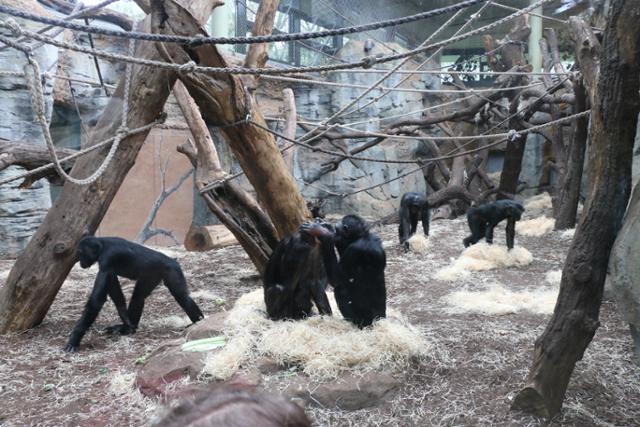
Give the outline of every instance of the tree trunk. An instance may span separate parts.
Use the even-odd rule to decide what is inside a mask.
[[[575,226],[580,193],[586,147],[587,144],[589,117],[578,118],[574,123],[572,137],[568,149],[566,165],[566,171],[559,186],[558,200],[556,204],[558,208],[556,216],[555,229],[560,230],[569,229]],[[578,113],[586,110],[586,102],[587,98],[585,88],[581,81],[577,81],[574,85],[575,101],[574,108],[574,112]]]
[[[220,126],[221,133],[229,144],[247,177],[254,187],[261,201],[267,210],[280,238],[294,233],[300,224],[311,216],[292,176],[288,171],[272,134],[246,120],[247,118],[261,126],[268,127],[254,99],[246,90],[237,76],[226,74],[213,75],[195,74],[182,75],[181,79],[198,105],[206,121]],[[194,32],[202,33],[198,24],[184,9],[170,0],[158,3],[158,7],[164,7],[164,20],[156,23],[154,31],[179,35],[190,35]],[[203,45],[192,49],[182,45],[182,51],[171,54],[166,60],[182,63],[194,60],[203,66],[216,67],[226,67],[227,63],[214,45]],[[179,22],[185,26],[178,27],[167,25],[166,19]]]
[[[512,408],[527,411],[539,416],[552,417],[560,411],[567,387],[576,362],[581,359],[599,325],[599,312],[610,252],[622,222],[631,188],[631,170],[632,154],[637,118],[640,108],[639,83],[640,63],[640,3],[634,0],[613,0],[610,5],[609,17],[604,35],[603,55],[592,110],[592,142],[589,153],[590,185],[589,194],[564,266],[559,295],[553,315],[543,334],[536,342],[533,362],[526,385],[516,396]]]
[[[48,149],[44,146],[21,142],[18,142],[0,139],[0,171],[12,165],[20,166],[28,170],[32,170],[50,163],[51,159]],[[36,181],[42,178],[46,178],[51,182],[62,185],[63,182],[54,169],[52,168],[26,178],[19,188],[28,188]],[[65,148],[56,148],[56,153],[59,159],[75,154],[76,150]],[[64,165],[67,172],[71,169],[71,165]]]
[[[275,230],[269,219],[260,208],[257,203],[249,194],[233,181],[228,181],[201,194],[210,209],[218,218],[233,234],[243,247],[258,270],[262,272],[271,253],[277,242]],[[195,143],[195,150],[190,150],[189,145],[180,147],[179,151],[186,155],[190,159],[196,170],[195,179],[196,188],[200,191],[208,184],[225,178],[226,173],[222,170],[215,146],[204,121],[197,106],[182,83],[177,81],[173,91],[187,123],[191,130]]]
[[[67,182],[39,228],[15,263],[5,284],[0,290],[0,333],[24,331],[41,323],[62,284],[76,260],[75,250],[77,243],[85,232],[94,233],[129,170],[133,165],[148,133],[144,132],[124,138],[109,167],[97,181],[88,186],[79,186]],[[132,73],[128,128],[133,129],[150,123],[160,115],[176,77],[175,73],[150,67],[134,66]],[[90,146],[115,134],[120,125],[124,80],[122,79],[90,137]],[[96,170],[105,156],[106,148],[77,159],[71,175],[84,177]],[[211,13],[213,1],[190,2],[194,19],[203,24]],[[137,43],[135,57],[161,60],[154,45],[150,43]],[[150,31],[149,16],[143,22],[142,31]],[[178,46],[169,46],[173,50]],[[179,21],[173,24],[179,26]]]

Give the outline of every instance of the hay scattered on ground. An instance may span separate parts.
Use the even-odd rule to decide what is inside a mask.
[[[522,311],[527,311],[536,314],[549,314],[553,312],[558,293],[558,288],[543,288],[521,291],[511,291],[499,283],[494,283],[484,290],[478,291],[461,290],[443,297],[443,301],[449,306],[448,311],[455,312],[475,312],[490,315],[512,314]]]
[[[546,234],[554,230],[555,223],[555,219],[544,216],[541,216],[533,219],[520,221],[516,223],[516,232],[521,235],[538,237]]]
[[[559,285],[561,281],[562,274],[562,270],[550,270],[552,271],[548,271],[545,275],[545,281],[550,284],[553,285],[559,286]]]
[[[192,298],[196,299],[200,299],[214,301],[216,304],[221,305],[225,303],[225,299],[218,294],[206,289],[201,289],[191,293]]]
[[[574,237],[575,233],[575,228],[571,228],[573,229],[568,229],[561,232],[560,235],[563,239],[571,239]]]
[[[157,327],[163,327],[173,329],[179,329],[184,328],[192,323],[190,319],[186,316],[171,315],[150,321],[148,326]]]
[[[422,254],[426,253],[431,246],[428,237],[421,233],[416,233],[407,240],[408,247],[410,251],[415,253]]]
[[[485,242],[480,242],[465,249],[459,258],[447,267],[442,269],[437,272],[435,277],[440,280],[447,281],[454,281],[469,274],[470,271],[479,271],[490,270],[503,267],[524,266],[530,264],[533,260],[532,254],[526,249],[522,247],[515,247],[510,251],[506,246],[494,244],[490,245]]]
[[[524,206],[526,211],[539,210],[548,209],[552,208],[552,197],[546,192],[529,198],[525,201]]]
[[[243,295],[229,313],[225,324],[226,346],[208,356],[203,372],[219,379],[227,379],[243,365],[264,356],[272,359],[282,366],[295,365],[302,371],[314,379],[320,381],[336,378],[341,371],[352,371],[377,370],[405,366],[412,358],[426,355],[431,347],[418,330],[396,311],[387,309],[388,318],[377,321],[372,327],[361,330],[342,318],[336,305],[333,293],[327,293],[333,309],[333,316],[315,316],[299,321],[272,321],[266,318],[262,289]]]

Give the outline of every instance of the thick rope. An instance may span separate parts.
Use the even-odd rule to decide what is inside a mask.
[[[427,51],[454,43],[489,31],[507,22],[525,14],[539,6],[555,0],[540,0],[530,6],[485,26],[451,38],[399,54],[378,57],[370,56],[357,61],[338,64],[310,67],[270,68],[220,67],[207,67],[199,66],[193,61],[181,65],[115,54],[100,50],[90,49],[74,44],[56,40],[33,32],[21,29],[22,34],[34,39],[62,48],[99,56],[109,60],[129,62],[145,66],[155,67],[180,72],[194,72],[206,74],[237,74],[260,75],[279,75],[297,73],[319,72],[357,68],[370,68],[376,64],[389,62],[413,56]],[[0,22],[0,27],[11,28],[11,22]]]
[[[505,88],[486,88],[476,89],[472,88],[460,89],[425,89],[405,88],[397,87],[397,84],[393,87],[377,86],[372,89],[384,91],[393,91],[413,93],[428,93],[432,94],[451,93],[457,94],[472,93],[489,93],[514,90],[525,89],[532,87],[538,86],[543,84],[543,82],[537,82],[528,85],[516,86]],[[291,82],[295,83],[346,88],[367,89],[371,89],[373,86],[347,83],[341,83],[328,81],[280,76],[263,76],[264,79]]]
[[[1,5],[0,12],[11,16],[77,31],[114,37],[129,38],[140,40],[196,46],[207,44],[249,44],[304,40],[365,32],[418,21],[460,10],[488,0],[466,0],[457,4],[427,11],[413,15],[366,24],[314,32],[287,33],[258,36],[240,37],[196,37],[174,36],[159,34],[138,32],[134,31],[129,32],[89,26],[54,18],[50,18]]]
[[[127,134],[127,124],[129,108],[129,99],[131,82],[132,64],[127,64],[125,75],[125,79],[121,125],[117,131],[112,145],[106,157],[96,171],[88,177],[80,179],[71,176],[65,172],[62,166],[55,150],[55,145],[51,136],[46,116],[44,92],[40,78],[40,71],[39,64],[29,54],[28,61],[24,68],[26,79],[31,95],[31,104],[36,119],[41,127],[47,148],[52,158],[54,167],[57,173],[66,180],[78,185],[88,185],[96,181],[104,173],[114,157],[121,141]],[[129,42],[129,55],[133,57],[135,45],[135,41],[132,38]]]

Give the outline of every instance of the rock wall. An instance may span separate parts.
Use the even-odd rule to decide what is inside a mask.
[[[0,258],[14,257],[26,244],[41,222],[51,204],[48,182],[41,180],[28,189],[18,189],[21,179],[0,186]],[[0,75],[0,138],[35,144],[45,145],[40,125],[35,122],[31,107],[30,96],[24,78]],[[22,72],[26,61],[25,54],[14,49],[8,48],[0,51],[0,70]],[[43,71],[51,68],[57,60],[57,47],[43,46],[33,52]],[[15,7],[26,8],[44,15],[49,14],[34,0],[19,2],[4,1],[0,3]],[[51,98],[52,84],[51,80],[46,80],[45,90],[47,114],[50,118],[52,102]],[[24,169],[17,167],[10,167],[0,172],[0,179],[2,179],[22,173]],[[38,29],[38,26],[26,20],[16,19],[19,25],[30,30]],[[8,30],[2,29],[1,34],[8,34]]]

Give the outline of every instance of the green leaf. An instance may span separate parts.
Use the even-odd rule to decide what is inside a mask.
[[[181,351],[198,352],[202,352],[209,351],[214,349],[223,347],[226,344],[224,336],[217,336],[215,337],[207,338],[190,341],[184,343],[181,347]]]

